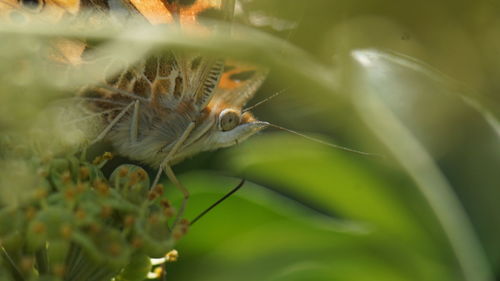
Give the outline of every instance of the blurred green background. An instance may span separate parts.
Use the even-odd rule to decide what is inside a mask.
[[[237,184],[240,177],[248,180],[243,189],[215,209],[194,225],[176,248],[180,254],[179,262],[167,265],[168,280],[328,280],[357,281],[370,280],[467,281],[500,280],[500,175],[500,128],[497,119],[500,114],[500,1],[471,1],[309,0],[251,0],[239,2],[238,20],[284,40],[304,51],[301,58],[287,45],[271,46],[277,59],[268,61],[272,73],[251,104],[280,91],[284,93],[254,109],[257,118],[336,144],[378,155],[369,156],[332,148],[288,133],[270,129],[237,146],[214,152],[203,153],[173,168],[192,193],[187,210],[187,218],[193,218]],[[3,63],[0,126],[4,132],[21,131],[30,124],[45,98],[24,93],[54,92],[56,86],[41,82],[37,74],[26,81],[16,78],[19,73],[11,70],[11,64]],[[4,54],[37,53],[26,44],[24,50],[13,48],[3,41]],[[256,41],[256,49],[265,54],[267,46]],[[4,55],[3,62],[16,59],[11,55]],[[172,198],[180,196],[172,187]]]
[[[371,157],[329,148],[290,134],[269,130],[236,147],[196,157],[176,168],[195,194],[188,209],[193,216],[237,183],[237,179],[225,180],[227,176],[244,178],[253,182],[201,220],[178,247],[182,258],[168,270],[172,279],[187,280],[492,280],[499,270],[500,192],[500,150],[498,128],[486,116],[499,116],[500,26],[500,3],[493,1],[265,1],[256,1],[242,1],[246,17],[260,28],[279,36],[306,51],[314,61],[329,68],[336,91],[326,90],[316,83],[295,76],[283,68],[275,70],[254,100],[258,101],[278,91],[285,92],[255,110],[258,118],[347,147],[380,154],[385,157]],[[464,261],[474,273],[466,273],[449,240],[449,235],[462,236],[459,232],[471,233],[479,243],[464,242],[457,255],[475,260],[478,253],[488,260],[484,268],[468,260]],[[441,199],[450,195],[458,198],[465,214],[453,208],[436,210],[421,189],[426,189],[437,205],[446,205],[455,198]],[[441,218],[451,221],[450,215],[471,223],[468,230],[459,228],[444,230]],[[426,187],[419,186],[414,177],[430,178],[438,172],[450,193],[440,194],[442,185],[424,180]],[[431,163],[419,163],[422,152],[405,150],[408,143],[416,142],[432,159]],[[385,106],[378,111],[363,105],[369,95]],[[390,124],[396,120],[405,130],[404,138],[393,133]],[[370,66],[352,54],[356,50],[366,56],[376,54]],[[432,168],[409,168],[413,164]],[[384,113],[390,113],[394,119],[388,120]]]

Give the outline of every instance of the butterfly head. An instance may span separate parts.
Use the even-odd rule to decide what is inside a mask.
[[[209,150],[213,150],[218,148],[227,147],[240,143],[261,130],[267,127],[269,123],[257,120],[249,111],[242,112],[241,108],[225,106],[219,105],[220,106],[207,107],[204,114],[198,120],[196,128],[193,133],[191,139],[198,139],[192,143],[190,149],[200,151]]]
[[[220,78],[220,82],[215,92],[210,100],[199,113],[195,119],[195,127],[182,148],[180,157],[192,155],[202,151],[213,150],[220,148],[227,147],[240,143],[270,125],[269,123],[257,120],[249,110],[243,109],[246,103],[251,99],[255,92],[266,77],[266,71],[248,71],[249,67],[244,68],[240,66],[235,66],[231,68],[225,66],[225,70],[229,69],[232,71],[225,71]],[[245,74],[253,74],[242,77],[236,75],[241,68]]]
[[[233,145],[243,141],[268,126],[268,122],[258,121],[249,111],[243,112],[239,109],[227,108],[223,108],[218,114],[216,122],[216,127],[210,140],[216,145],[220,147],[224,147]]]

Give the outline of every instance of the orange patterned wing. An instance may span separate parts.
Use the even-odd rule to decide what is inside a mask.
[[[182,26],[191,25],[195,26],[200,24],[200,18],[227,14],[224,9],[232,14],[231,8],[226,8],[230,5],[230,1],[218,0],[199,0],[195,1],[191,0],[168,0],[164,1],[160,0],[130,0],[130,2],[139,12],[143,16],[152,24],[168,24],[176,21],[181,23]]]
[[[134,66],[128,67],[121,73],[106,80],[107,85],[122,91],[126,91],[134,95],[150,100],[155,108],[168,108],[172,109],[183,103],[190,102],[194,111],[201,111],[211,98],[217,85],[223,69],[223,60],[205,56],[195,52],[171,51],[163,51]],[[136,12],[153,25],[172,24],[180,26],[183,31],[194,32],[198,35],[210,34],[217,28],[203,20],[212,17],[231,19],[234,7],[234,1],[228,0],[201,0],[195,1],[177,0],[122,0],[128,2],[124,4],[132,12]],[[90,96],[102,98],[108,98],[114,96],[111,89],[92,89]],[[127,98],[117,93],[115,98],[119,98],[123,103]]]
[[[192,25],[199,25],[201,18],[215,18],[229,20],[232,16],[234,8],[234,0],[125,0],[49,0],[0,0],[0,17],[19,23],[18,13],[23,13],[27,15],[33,14],[37,14],[41,16],[46,20],[53,23],[57,22],[67,14],[74,15],[78,14],[83,8],[88,9],[115,10],[124,8],[134,10],[145,18],[152,24],[167,24],[178,22],[185,26]]]
[[[177,110],[183,111],[188,110],[196,114],[202,112],[215,93],[224,68],[224,59],[208,57],[196,52],[172,51],[162,51],[151,56],[135,65],[124,67],[124,71],[113,76],[103,74],[105,86],[91,86],[81,91],[80,96],[88,101],[92,111],[101,112],[116,110],[113,114],[106,115],[108,120],[112,120],[119,110],[138,100],[146,103],[160,115]],[[209,35],[213,32],[229,32],[228,28],[217,29],[211,22],[204,20],[210,18],[231,19],[234,7],[234,1],[228,0],[217,0],[179,1],[171,0],[166,1],[148,0],[123,0],[130,11],[138,13],[152,24],[160,25],[165,24],[174,24],[187,32],[193,31],[202,36]],[[81,0],[85,1],[98,1],[96,0]]]
[[[223,70],[223,60],[202,55],[198,53],[177,51],[178,52],[166,52],[155,59],[150,60],[135,73],[137,81],[141,80],[139,88],[128,84],[127,91],[136,88],[134,93],[144,96],[150,96],[157,108],[174,108],[183,102],[190,101],[195,111],[201,111],[208,103],[213,95]],[[199,36],[209,35],[215,32],[228,32],[230,29],[219,29],[209,19],[232,20],[234,8],[234,0],[164,0],[128,0],[133,8],[137,11],[152,24],[175,24],[187,33],[194,33]],[[165,60],[169,62],[168,67],[163,67],[169,70],[161,75],[160,69],[154,70],[157,65],[164,65]],[[146,89],[146,94],[137,93],[141,89]]]
[[[253,95],[265,79],[267,71],[254,66],[231,61],[226,61],[203,57],[198,54],[176,54],[177,60],[180,70],[183,74],[184,87],[188,93],[194,93],[193,99],[198,110],[202,110],[210,101],[211,105],[223,103],[238,108],[243,106]],[[151,23],[171,23],[175,21],[179,22],[181,27],[185,27],[188,31],[214,32],[202,23],[207,19],[214,19],[232,21],[235,2],[224,0],[169,0],[165,1],[157,0],[130,0],[135,6]],[[160,16],[157,11],[166,12],[164,16]]]
[[[210,107],[223,106],[237,109],[241,109],[254,95],[264,81],[267,75],[267,70],[261,67],[230,60],[226,60],[224,67],[224,71],[222,75],[215,94],[209,104]]]
[[[179,22],[181,27],[189,32],[195,32],[199,35],[210,34],[216,32],[229,32],[229,29],[220,29],[209,21],[213,19],[231,21],[233,16],[235,3],[234,0],[201,0],[195,1],[183,0],[169,0],[166,4],[173,16]],[[178,53],[177,56],[185,84],[186,93],[188,93],[187,99],[193,100],[196,110],[201,111],[208,103],[212,97],[218,84],[223,71],[224,61],[221,59],[203,56],[199,54],[192,54]]]

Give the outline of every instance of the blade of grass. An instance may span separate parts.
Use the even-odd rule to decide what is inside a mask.
[[[485,254],[466,213],[452,188],[428,152],[412,133],[377,95],[378,90],[371,79],[379,79],[377,83],[385,85],[378,74],[388,77],[390,71],[385,71],[379,67],[369,68],[377,65],[371,64],[370,57],[361,52],[354,52],[353,56],[361,68],[360,76],[356,76],[356,83],[352,83],[354,94],[354,102],[359,114],[368,126],[386,147],[414,181],[432,209],[441,225],[460,266],[465,280],[472,281],[489,281],[494,280],[494,275]],[[359,78],[366,79],[365,83],[360,83]]]
[[[375,59],[382,60],[399,65],[423,75],[432,80],[442,84],[449,89],[451,93],[458,95],[464,102],[466,104],[481,114],[485,121],[494,131],[498,138],[500,138],[500,121],[493,113],[493,112],[486,107],[485,103],[479,100],[480,95],[473,89],[440,71],[434,67],[424,62],[403,54],[390,51],[384,51],[372,50],[361,50],[362,53]]]
[[[63,24],[46,26],[42,24],[22,26],[5,24],[0,24],[0,35],[23,35],[44,38],[82,38],[97,42],[115,41],[115,45],[127,55],[119,55],[132,62],[137,56],[137,50],[162,49],[194,49],[210,54],[214,54],[243,59],[249,59],[254,63],[258,63],[278,69],[277,73],[286,73],[287,77],[291,75],[325,89],[338,91],[338,81],[332,73],[332,69],[317,62],[307,53],[284,40],[254,29],[235,24],[231,27],[235,36],[230,37],[223,34],[215,34],[211,36],[200,36],[199,34],[185,33],[174,27],[142,25],[138,24],[132,27],[114,28],[107,27],[87,29],[75,29]],[[82,79],[79,75],[75,75],[77,79],[70,79],[66,87],[74,88],[75,86],[89,84],[88,79]],[[84,73],[92,73],[93,66],[87,66]],[[97,70],[103,66],[97,64],[94,66]],[[105,49],[115,51],[114,47]],[[128,44],[134,43],[132,49]]]

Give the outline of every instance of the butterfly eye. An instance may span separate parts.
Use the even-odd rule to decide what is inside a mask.
[[[240,122],[240,113],[232,109],[225,109],[220,113],[219,118],[219,129],[223,131],[227,131],[231,130],[237,126]]]

